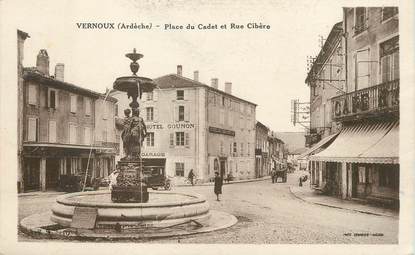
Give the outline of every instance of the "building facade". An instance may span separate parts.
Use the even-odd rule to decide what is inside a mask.
[[[18,119],[21,124],[19,144],[19,165],[20,163],[18,184],[21,191],[56,189],[61,176],[81,174],[87,172],[94,177],[105,177],[114,165],[116,144],[114,121],[106,126],[95,120],[103,109],[100,102],[105,100],[108,109],[113,108],[116,101],[114,98],[105,98],[105,95],[79,87],[64,81],[64,64],[57,64],[54,77],[49,74],[49,57],[46,50],[40,50],[37,59],[36,67],[28,68],[23,68],[19,74],[19,95],[22,99]],[[104,143],[96,136],[96,131],[105,129],[108,134],[107,142],[112,143],[111,145]],[[18,52],[23,52],[23,44],[19,44]],[[109,119],[114,119],[113,113],[106,116]],[[100,164],[100,159],[108,163],[104,166]]]
[[[269,143],[268,138],[269,128],[260,122],[258,120],[256,123],[256,130],[255,163],[255,167],[256,177],[259,178],[269,174],[270,169],[269,148]]]
[[[143,163],[145,167],[159,168],[164,170],[167,176],[173,177],[176,183],[184,182],[192,168],[196,178],[203,182],[211,180],[216,172],[225,178],[229,173],[236,179],[246,179],[255,177],[254,171],[255,111],[256,105],[233,95],[231,91],[232,83],[225,83],[225,91],[218,90],[218,79],[212,79],[212,85],[209,86],[198,81],[198,74],[197,70],[193,80],[182,76],[182,66],[177,66],[177,74],[170,74],[154,79],[158,86],[152,93],[143,93],[140,102],[140,115],[145,121],[148,133],[142,151]],[[109,94],[118,99],[118,115],[121,119],[121,112],[128,107],[129,101],[126,95],[117,91],[113,91]]]
[[[398,206],[399,202],[399,52],[398,7],[382,7],[370,8],[358,7],[356,8],[344,8],[343,30],[344,42],[345,91],[339,95],[331,97],[331,117],[333,122],[340,123],[341,127],[340,132],[328,146],[322,150],[317,148],[324,143],[318,142],[312,150],[321,150],[310,157],[310,170],[315,173],[314,185],[323,186],[333,195],[346,199],[361,199],[366,201]]]
[[[286,168],[287,166],[287,156],[288,156],[285,152],[284,143],[283,141],[276,137],[275,133],[271,130],[268,134],[269,153],[270,157],[270,165],[269,167],[271,171],[274,163],[275,165],[276,170],[280,170]]]

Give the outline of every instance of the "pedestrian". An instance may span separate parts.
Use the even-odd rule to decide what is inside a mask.
[[[276,171],[274,168],[271,172],[271,175],[272,183],[275,183]]]
[[[193,182],[195,175],[193,172],[193,169],[191,169],[188,175],[188,178],[191,183],[192,187],[194,184],[194,180]]]
[[[117,184],[117,180],[116,180],[119,174],[119,172],[117,169],[115,170],[108,176],[109,182],[109,190],[112,191],[113,187],[113,186]]]
[[[221,201],[219,199],[219,195],[222,194],[222,189],[223,181],[221,177],[220,177],[218,172],[215,172],[214,185],[214,193],[215,193],[217,197],[217,201]]]

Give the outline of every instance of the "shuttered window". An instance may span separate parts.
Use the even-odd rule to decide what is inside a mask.
[[[399,79],[399,37],[397,36],[393,38],[380,44],[380,56],[381,72],[381,76],[382,82],[387,82],[392,80]]]
[[[36,85],[30,84],[28,87],[28,103],[32,105],[37,105],[37,89]]]
[[[190,146],[190,137],[189,133],[185,133],[185,146],[188,147]]]
[[[56,142],[56,121],[51,121],[53,120],[49,121],[49,142],[54,143]]]
[[[170,147],[174,147],[174,133],[170,133]]]
[[[86,116],[90,116],[91,114],[91,100],[88,98],[86,98],[84,99],[85,103],[85,114]]]
[[[28,141],[37,141],[38,139],[38,119],[36,118],[28,118],[28,126],[27,137]]]
[[[91,128],[89,127],[85,127],[84,130],[84,144],[89,145],[91,144]]]
[[[69,143],[72,144],[76,144],[77,136],[77,126],[74,124],[69,124]]]
[[[371,64],[370,59],[370,50],[368,49],[363,49],[358,51],[357,51],[355,55],[355,77],[357,85],[357,88],[360,89],[366,88],[369,86],[370,74],[370,68]]]
[[[71,95],[70,98],[70,110],[72,113],[76,113],[77,109],[77,96],[75,95]]]

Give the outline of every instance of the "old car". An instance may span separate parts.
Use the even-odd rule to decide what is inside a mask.
[[[156,190],[161,187],[165,189],[166,190],[171,190],[171,180],[170,178],[166,176],[165,169],[164,167],[155,167],[148,166],[144,167],[144,174],[147,185],[154,190]]]

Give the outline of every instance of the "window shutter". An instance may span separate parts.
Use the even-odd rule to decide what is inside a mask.
[[[186,100],[186,93],[184,89],[183,91],[183,99],[181,100]]]
[[[76,95],[71,95],[70,99],[71,103],[71,105],[70,109],[72,113],[76,113],[77,100]]]
[[[381,60],[381,69],[382,79],[382,83],[385,82],[389,81],[389,76],[390,56],[384,56]]]
[[[393,79],[398,79],[400,78],[399,73],[399,52],[395,52],[393,55]]]
[[[190,110],[188,106],[185,106],[185,121],[189,121],[190,119]]]
[[[37,125],[37,119],[35,118],[29,118],[28,121],[28,141],[36,141]]]
[[[50,108],[51,106],[50,100],[50,96],[51,90],[47,88],[46,87],[45,102],[45,107]]]
[[[157,90],[153,90],[153,101],[157,101],[158,99],[158,91]]]
[[[174,147],[174,133],[170,133],[170,148]]]
[[[186,132],[185,135],[185,146],[188,147],[189,147],[189,142],[190,138],[189,133]]]
[[[153,108],[153,120],[154,122],[158,122],[158,108]]]
[[[32,84],[30,84],[28,88],[28,103],[32,105],[36,105],[37,103],[37,93],[36,86]]]
[[[174,120],[176,123],[179,119],[179,115],[178,117],[179,113],[179,109],[177,108],[180,106],[175,106],[173,107],[174,111],[174,115],[173,113],[174,119]]]
[[[49,142],[54,143],[56,142],[56,121],[49,121]]]

